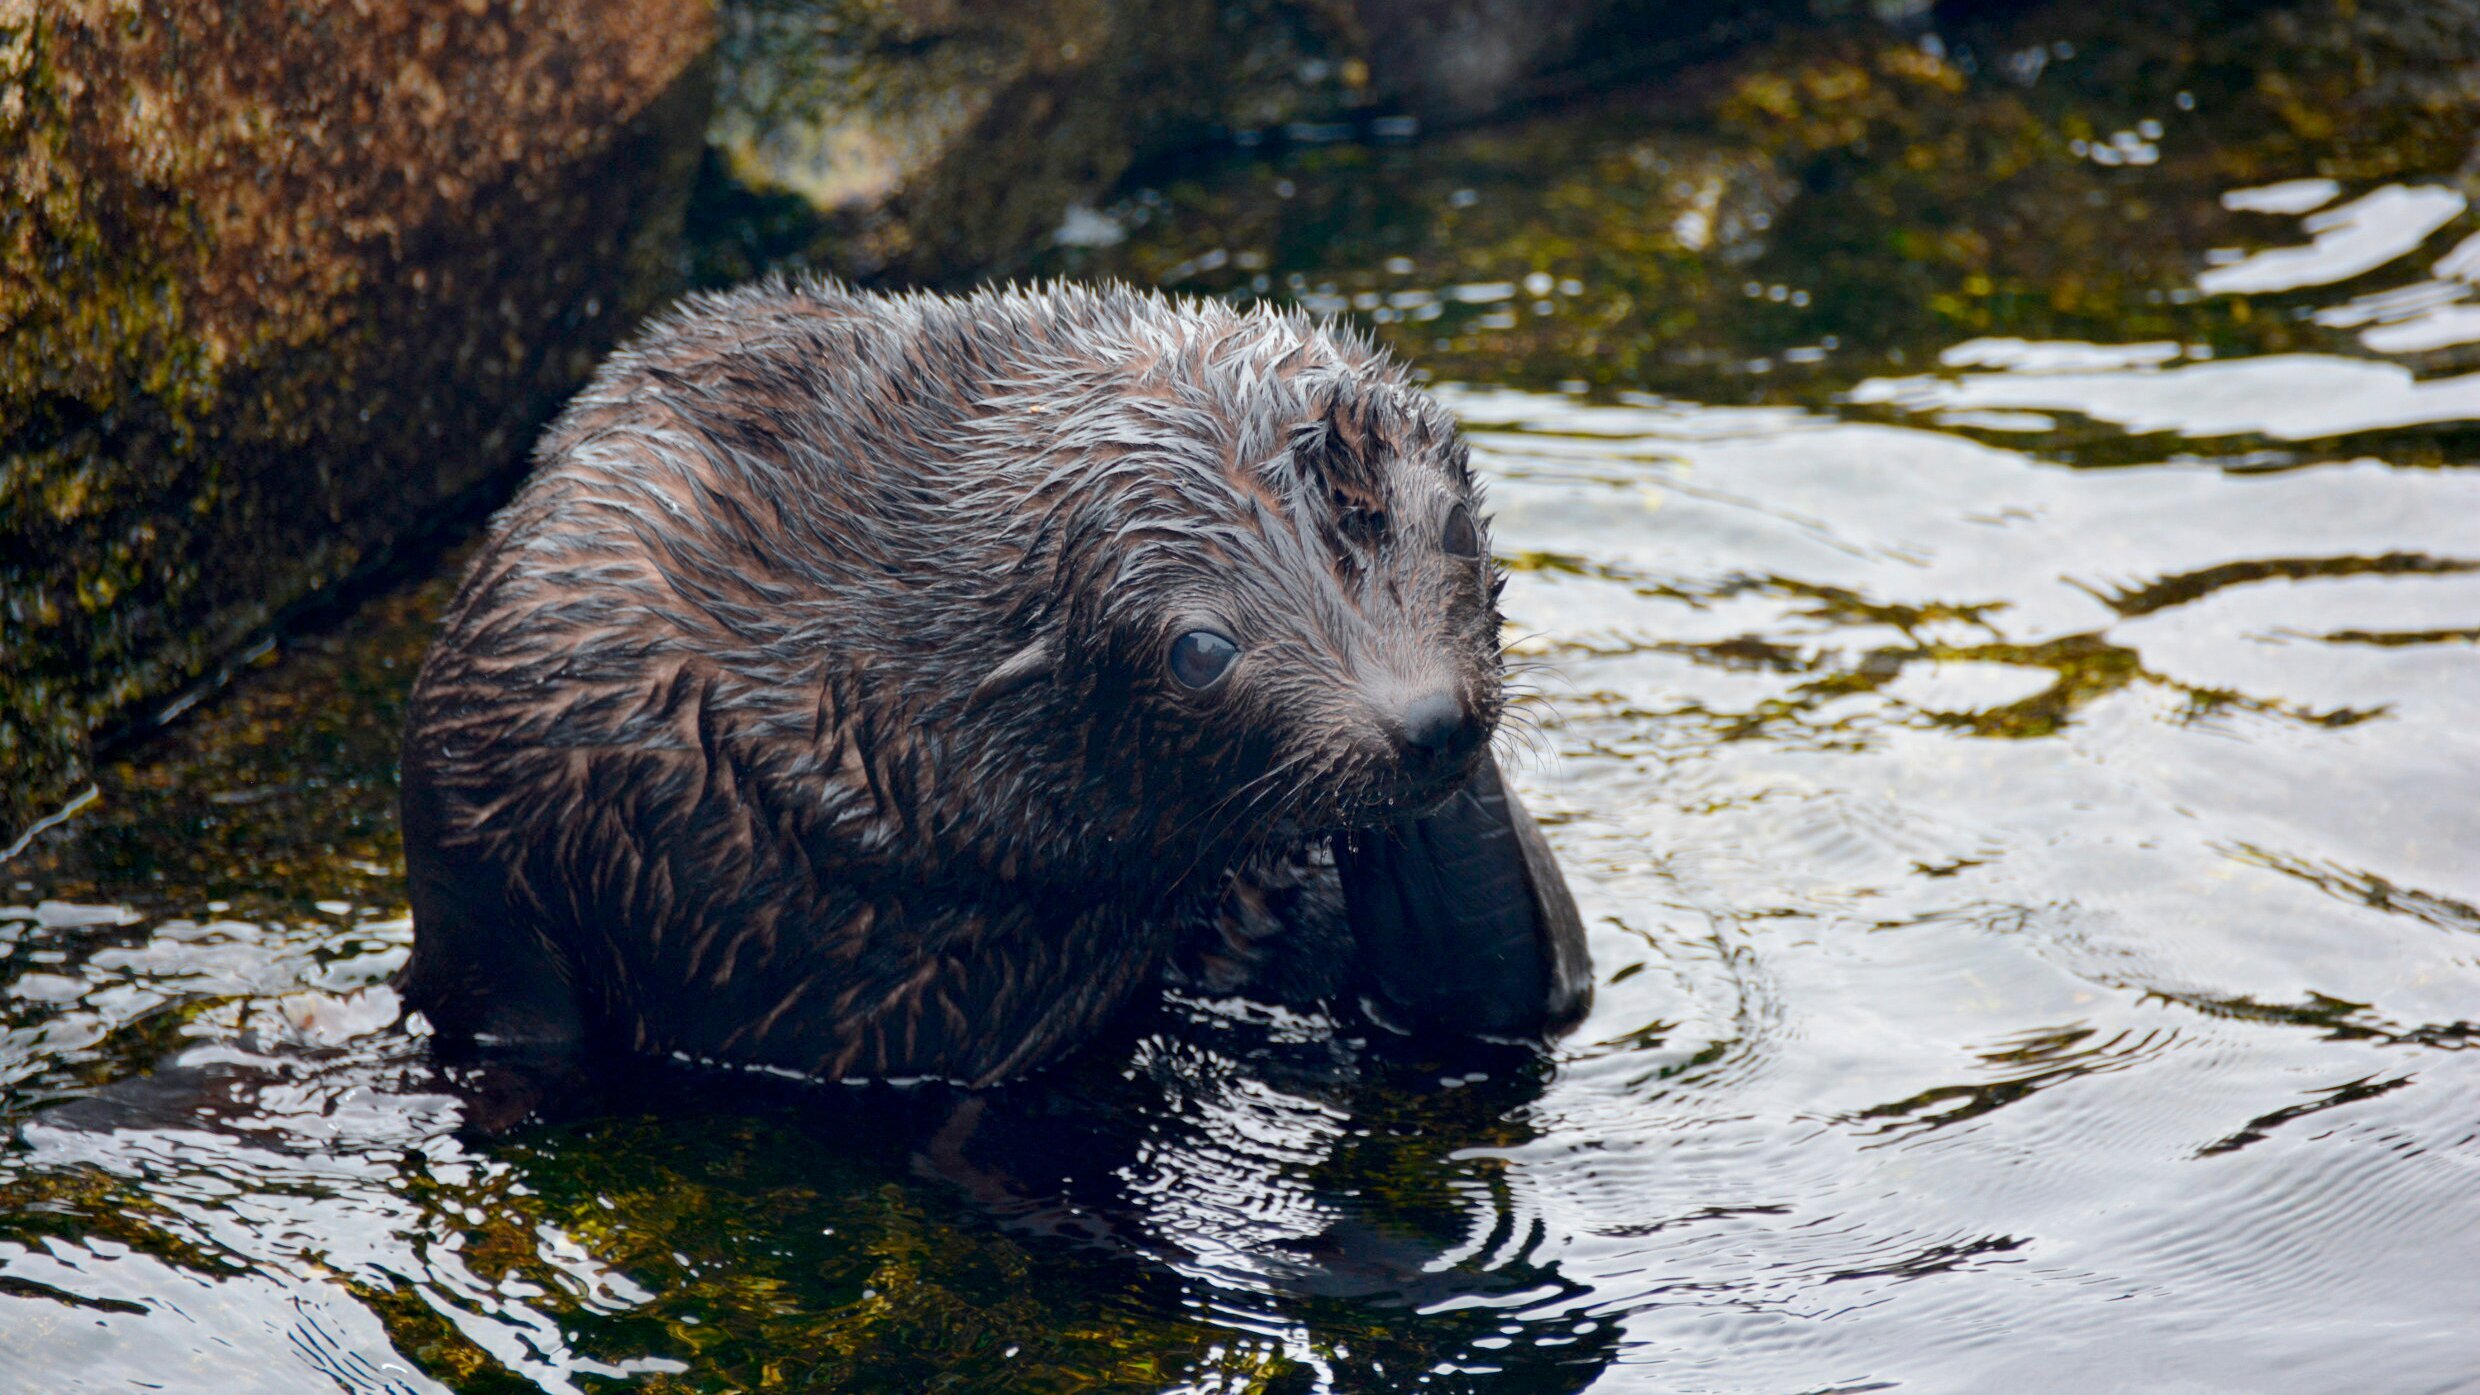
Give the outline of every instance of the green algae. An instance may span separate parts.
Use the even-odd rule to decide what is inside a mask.
[[[1131,166],[1232,129],[1334,119],[1364,102],[1368,67],[1348,50],[1354,27],[1345,7],[1287,0],[1187,0],[1139,5],[1107,0],[929,7],[867,0],[760,0],[727,8],[722,48],[724,77],[703,203],[745,202],[771,227],[734,227],[700,256],[718,277],[738,277],[767,261],[789,261],[868,279],[941,283],[1015,268],[1060,225],[1063,211],[1102,196]]]
[[[357,604],[348,613],[305,625],[251,655],[222,689],[205,692],[173,724],[117,746],[95,770],[99,799],[76,818],[76,839],[40,840],[9,868],[60,900],[123,900],[150,914],[189,914],[212,902],[241,917],[315,918],[314,902],[337,899],[402,912],[402,855],[395,815],[397,734],[407,694],[434,625],[462,570],[463,551],[445,558],[415,553],[431,573],[397,590],[346,597]]]
[[[2300,295],[2199,295],[2193,248],[2255,244],[2266,228],[2194,194],[2314,171],[2357,189],[2401,174],[2453,167],[2480,128],[2458,76],[2480,33],[2414,6],[2311,1],[2286,7],[2195,5],[2137,19],[2100,7],[1999,7],[1943,27],[1934,41],[1861,19],[1791,28],[1723,61],[1524,120],[1417,142],[1307,146],[1266,158],[1227,157],[1161,173],[1107,210],[1126,236],[1111,245],[1051,249],[1040,268],[1246,300],[1266,297],[1352,318],[1440,379],[1825,406],[1859,376],[1933,368],[1938,349],[1971,336],[2181,344],[2217,358],[2346,346],[2350,337],[2310,321]],[[2168,441],[2071,423],[2044,451],[2096,464],[2157,458]],[[2407,452],[2442,461],[2468,445],[2468,430],[2439,427]],[[2462,364],[2469,349],[2426,355],[2423,369]],[[2280,443],[2233,441],[2234,454]]]
[[[1219,144],[1330,138],[1340,132],[1455,126],[1658,73],[1746,42],[1811,9],[1806,0],[1733,5],[1605,0],[1470,0],[1447,9],[1387,0],[1034,0],[1030,3],[925,5],[877,0],[746,0],[726,7],[722,49],[725,78],[701,203],[741,205],[744,216],[710,227],[698,258],[715,278],[737,278],[775,262],[815,267],[866,280],[948,285],[1021,271],[1058,237],[1074,243],[1124,175]]]
[[[395,544],[506,476],[532,433],[609,342],[677,283],[677,237],[707,91],[705,72],[676,57],[659,91],[629,90],[571,147],[534,150],[501,173],[437,133],[436,116],[400,115],[411,136],[378,135],[360,163],[324,164],[327,104],[373,101],[354,42],[386,54],[388,31],[320,34],[339,73],[309,63],[270,75],[245,13],[123,11],[100,5],[0,13],[0,411],[0,832],[12,835],[87,779],[93,745],[201,678],[289,609],[379,561]],[[435,184],[381,188],[374,165],[435,160]],[[562,162],[571,183],[556,189],[524,160]],[[694,41],[705,21],[694,6],[670,25]],[[667,30],[654,25],[640,42],[659,65]],[[583,71],[576,101],[598,101],[599,72]],[[526,138],[564,141],[561,119]]]
[[[94,195],[75,167],[63,109],[71,99],[52,61],[57,34],[42,13],[22,13],[0,32],[0,147],[12,150],[6,225],[0,237],[0,538],[6,538],[0,611],[9,629],[0,659],[0,769],[12,773],[0,828],[19,824],[79,779],[89,726],[147,686],[124,647],[111,644],[112,609],[162,561],[165,527],[138,521],[64,548],[82,521],[105,515],[132,484],[124,467],[95,450],[99,423],[124,412],[144,413],[175,448],[195,441],[195,421],[220,384],[226,353],[188,330],[179,288],[202,258],[195,218],[178,202],[133,210],[134,218],[91,207]],[[88,702],[73,678],[42,658],[99,650],[105,684]],[[202,654],[168,655],[175,671],[195,667]]]

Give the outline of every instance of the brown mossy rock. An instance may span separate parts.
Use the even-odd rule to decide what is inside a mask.
[[[779,254],[869,280],[931,282],[1012,269],[1031,248],[1046,244],[1069,206],[1100,196],[1138,159],[1194,145],[1225,128],[1328,118],[1353,103],[1367,69],[1346,60],[1353,28],[1345,0],[775,0],[727,9],[721,98],[714,135],[721,162],[742,189],[796,200],[794,226],[771,245],[709,271],[715,279],[734,279]]]
[[[192,682],[287,608],[357,570],[521,461],[533,433],[606,348],[672,288],[683,209],[710,101],[708,0],[379,0],[308,7],[267,0],[0,0],[0,838],[82,781],[94,739]]]
[[[1809,9],[1809,0],[1153,0],[752,0],[726,7],[713,179],[697,233],[701,278],[721,284],[788,260],[879,283],[941,283],[1020,272],[1052,241],[1089,245],[1117,233],[1078,209],[1104,199],[1127,172],[1224,138],[1323,141],[1346,133],[1403,132],[1399,119],[1446,126],[1605,89],[1745,40]]]

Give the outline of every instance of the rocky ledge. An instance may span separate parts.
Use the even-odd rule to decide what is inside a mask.
[[[379,558],[520,462],[537,425],[676,279],[679,228],[709,105],[712,17],[705,0],[373,0],[319,6],[261,0],[0,0],[0,844],[80,785],[97,736],[145,719],[288,610]]]

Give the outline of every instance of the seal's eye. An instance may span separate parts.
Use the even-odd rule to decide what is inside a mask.
[[[1477,558],[1481,552],[1478,533],[1468,508],[1460,502],[1453,506],[1442,529],[1441,545],[1448,554],[1461,558]]]
[[[1187,688],[1201,690],[1211,687],[1226,673],[1239,654],[1239,647],[1225,636],[1210,630],[1194,630],[1182,634],[1173,641],[1169,654],[1169,666],[1174,677]]]

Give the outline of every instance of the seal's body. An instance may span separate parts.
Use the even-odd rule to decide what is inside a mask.
[[[1487,746],[1502,706],[1495,572],[1462,447],[1448,418],[1375,349],[1290,315],[1081,288],[889,299],[807,282],[695,298],[609,362],[545,437],[534,476],[495,521],[416,684],[404,745],[404,822],[417,937],[404,988],[448,1048],[628,1052],[784,1068],[831,1078],[932,1076],[987,1083],[1031,1068],[1088,1034],[1162,972],[1185,928],[1222,923],[1240,960],[1263,954],[1267,920],[1336,901],[1332,838],[1376,997],[1420,1018],[1440,966],[1371,964],[1373,946],[1419,955],[1426,908],[1452,898],[1468,961],[1504,959],[1479,980],[1480,1027],[1538,1032],[1582,1005],[1581,933],[1539,835],[1500,788]]]

